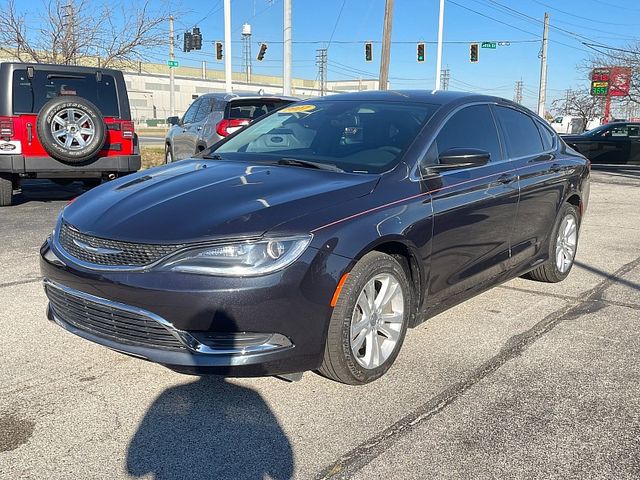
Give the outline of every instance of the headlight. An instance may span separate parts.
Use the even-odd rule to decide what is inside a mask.
[[[233,276],[254,276],[268,274],[284,268],[297,260],[307,247],[312,239],[311,235],[280,238],[272,238],[251,242],[237,242],[207,246],[187,250],[169,258],[159,267],[163,270],[167,270],[208,275]]]

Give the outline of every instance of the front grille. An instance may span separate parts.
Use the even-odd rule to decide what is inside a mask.
[[[139,267],[151,264],[183,247],[183,245],[146,244],[111,240],[84,234],[65,222],[62,222],[59,234],[59,241],[62,248],[74,257],[84,262],[98,265]]]
[[[153,319],[143,314],[130,311],[110,305],[108,301],[99,302],[66,291],[46,283],[45,290],[55,317],[79,329],[103,338],[125,344],[175,350],[184,350],[185,346],[166,328]]]

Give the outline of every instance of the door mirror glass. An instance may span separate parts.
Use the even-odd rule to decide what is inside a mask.
[[[452,148],[439,155],[438,159],[441,166],[452,168],[466,168],[484,165],[490,160],[490,153],[484,150],[472,148]]]
[[[179,117],[177,116],[172,116],[167,118],[167,124],[171,125],[171,126],[180,124],[179,123]]]

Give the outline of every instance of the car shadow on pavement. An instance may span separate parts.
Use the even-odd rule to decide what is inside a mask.
[[[270,409],[260,395],[254,390],[236,385],[219,376],[207,376],[190,383],[169,388],[157,398],[144,417],[128,448],[126,465],[129,474],[138,477],[151,475],[155,480],[170,479],[261,479],[266,477],[274,479],[290,479],[293,474],[294,460],[290,442]]]
[[[60,185],[48,180],[26,180],[22,182],[21,188],[21,192],[13,197],[12,205],[16,206],[30,202],[45,202],[67,200],[71,200],[85,192],[85,188],[81,182],[72,182],[66,185]]]

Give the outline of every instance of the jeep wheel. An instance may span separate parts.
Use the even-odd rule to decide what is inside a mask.
[[[12,178],[11,175],[5,174],[0,174],[0,206],[10,206],[12,202],[13,188]]]
[[[36,123],[38,138],[45,150],[55,159],[68,163],[80,163],[92,159],[103,148],[106,138],[106,128],[103,117],[97,107],[87,100],[76,96],[60,96],[52,99],[43,106],[38,115]]]

